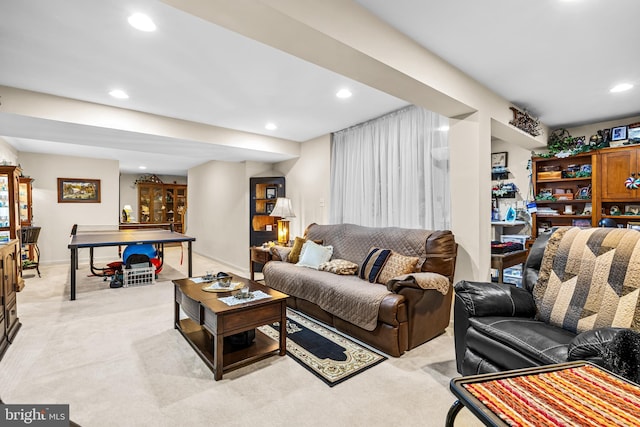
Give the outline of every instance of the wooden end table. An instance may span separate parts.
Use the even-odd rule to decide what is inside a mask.
[[[487,426],[499,426],[520,425],[525,421],[537,420],[537,425],[556,425],[554,421],[562,420],[561,424],[574,426],[611,425],[640,425],[640,386],[593,364],[583,361],[565,363],[487,374],[476,375],[451,379],[450,390],[457,398],[447,414],[446,427],[453,427],[455,418],[462,407],[466,407]],[[601,421],[584,423],[585,420],[592,420],[597,416]]]
[[[510,252],[503,254],[491,254],[491,268],[498,270],[499,274],[498,281],[502,283],[503,281],[503,273],[504,269],[516,265],[525,263],[528,256],[528,249],[523,250]],[[524,276],[524,270],[523,273]]]
[[[250,280],[229,273],[232,277],[232,282],[241,282],[253,292],[258,290],[270,295],[272,297],[229,306],[218,298],[229,296],[240,291],[222,292],[207,292],[202,290],[204,283],[196,283],[189,278],[174,280],[175,294],[174,326],[213,372],[215,380],[220,380],[225,372],[242,367],[261,359],[277,354],[283,357],[286,353],[286,303],[287,295]],[[256,327],[279,322],[279,341],[275,341],[256,329],[254,342],[245,347],[235,348],[231,346],[225,346],[224,338],[257,328]],[[180,309],[189,317],[180,320]]]
[[[264,249],[260,246],[251,246],[250,249],[250,279],[255,281],[255,264],[259,264],[263,265],[272,260],[270,248]]]

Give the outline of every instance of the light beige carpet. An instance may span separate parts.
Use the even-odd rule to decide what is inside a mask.
[[[172,268],[161,273],[158,284],[131,288],[110,289],[98,278],[86,276],[88,269],[85,264],[78,272],[78,294],[76,302],[68,299],[69,265],[41,266],[42,278],[32,276],[26,279],[26,287],[18,296],[18,310],[22,328],[0,363],[0,394],[6,403],[69,403],[72,419],[83,426],[202,426],[213,425],[236,426],[443,426],[448,408],[454,400],[448,389],[449,378],[456,376],[452,330],[399,358],[392,358],[337,386],[329,388],[289,357],[273,357],[227,374],[217,383],[213,375],[173,326],[173,286],[170,280],[176,274],[186,276],[186,266],[178,264],[180,248],[168,250],[167,259]],[[230,269],[196,255],[194,261],[194,274]],[[468,412],[462,411],[456,426],[480,425]]]

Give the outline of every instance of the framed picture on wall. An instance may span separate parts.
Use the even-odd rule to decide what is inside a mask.
[[[95,179],[63,178],[58,178],[58,203],[100,203],[100,179]]]
[[[507,167],[507,161],[508,153],[506,152],[499,152],[495,153],[491,153],[491,164],[492,168],[497,167]]]

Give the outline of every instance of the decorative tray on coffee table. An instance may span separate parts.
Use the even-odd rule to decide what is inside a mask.
[[[210,292],[230,292],[239,289],[244,286],[242,282],[232,282],[227,286],[221,286],[219,281],[212,281],[214,282],[208,283],[201,288],[203,291]]]

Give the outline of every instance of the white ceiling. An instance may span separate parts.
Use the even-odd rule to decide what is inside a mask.
[[[302,142],[352,125],[404,106],[406,102],[170,7],[156,0],[0,0],[0,84],[19,88]],[[362,6],[513,103],[532,112],[553,128],[640,114],[640,55],[633,54],[637,18],[640,14],[640,2],[633,0],[598,1],[526,0],[394,0],[357,0]],[[176,140],[114,130],[15,117],[0,113],[0,135],[21,151],[120,159],[122,173],[139,173],[138,165],[147,164],[149,172],[161,174],[185,174],[188,168],[212,159],[235,161],[247,160],[282,161],[284,156],[181,140],[178,152]],[[143,33],[131,28],[125,20],[132,12],[147,12],[159,26],[155,33]],[[632,91],[613,95],[607,89],[624,80],[637,85]],[[118,101],[107,94],[114,87],[124,88],[131,98]],[[338,100],[334,93],[347,86],[355,95],[348,100]],[[263,127],[268,120],[278,124],[278,130],[268,131]]]

